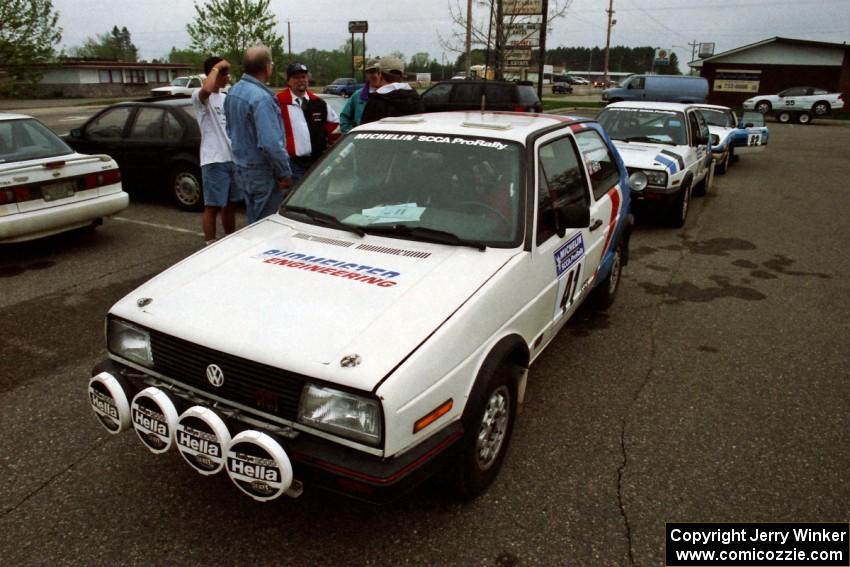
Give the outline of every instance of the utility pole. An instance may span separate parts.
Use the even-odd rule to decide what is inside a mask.
[[[692,54],[691,61],[694,61],[696,57],[696,49],[698,45],[698,41],[694,40],[691,42],[687,44],[692,48]]]
[[[542,0],[542,19],[540,32],[539,55],[538,83],[537,88],[538,99],[542,100],[543,96],[542,91],[544,78],[546,47],[546,36],[548,21],[548,0]]]
[[[613,8],[613,0],[609,0],[609,7],[607,11],[608,17],[606,45],[604,57],[603,82],[606,88],[608,84],[609,53],[612,24],[612,17],[614,13]]]
[[[288,50],[288,57],[291,62],[292,57],[291,42],[291,23],[288,19],[287,22],[287,28]]]
[[[471,50],[472,28],[472,0],[468,0],[467,3],[466,26],[466,40],[465,73],[465,77],[469,78],[471,69]]]

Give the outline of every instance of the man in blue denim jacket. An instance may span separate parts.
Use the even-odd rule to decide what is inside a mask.
[[[286,191],[291,185],[291,169],[286,149],[280,109],[275,96],[264,84],[272,75],[272,58],[268,48],[259,46],[248,49],[243,59],[243,75],[240,81],[230,89],[224,105],[228,135],[231,141],[236,180],[244,194],[248,224],[275,213],[283,200]]]

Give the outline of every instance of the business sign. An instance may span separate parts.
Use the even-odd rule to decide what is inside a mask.
[[[698,58],[705,58],[710,57],[714,55],[715,47],[715,43],[699,43],[698,48]]]
[[[510,48],[505,50],[504,55],[504,60],[523,60],[527,62],[531,59],[531,48],[521,48]]]
[[[670,53],[667,49],[661,48],[657,48],[655,52],[653,65],[657,66],[670,65]]]
[[[349,33],[368,33],[368,21],[348,21],[348,29]]]
[[[417,72],[416,75],[416,82],[421,83],[430,83],[431,81],[431,73],[429,72]]]
[[[503,15],[542,15],[542,0],[503,0]]]
[[[718,69],[715,74],[713,85],[714,92],[731,92],[757,94],[759,90],[761,71],[757,70],[729,69]]]
[[[539,47],[541,23],[537,22],[525,22],[523,23],[506,23],[504,26],[506,37],[506,45],[509,47],[517,47],[528,48]]]
[[[504,62],[504,69],[513,71],[525,69],[529,67],[529,60],[524,60],[522,59],[518,60],[514,60],[506,59]]]

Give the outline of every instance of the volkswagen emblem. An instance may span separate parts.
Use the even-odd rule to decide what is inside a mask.
[[[341,360],[340,365],[345,368],[349,368],[358,366],[361,362],[361,357],[357,354],[351,354],[343,357]]]
[[[222,369],[218,365],[214,364],[209,364],[206,369],[206,374],[207,378],[211,385],[218,388],[222,386],[224,382],[224,375]]]

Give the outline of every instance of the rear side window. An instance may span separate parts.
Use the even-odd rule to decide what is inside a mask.
[[[557,232],[555,209],[572,204],[590,203],[582,168],[578,158],[578,153],[569,137],[564,137],[540,147],[538,159],[538,195],[537,244],[542,243]]]
[[[423,94],[423,100],[430,102],[441,103],[448,103],[452,88],[452,84],[438,84]]]
[[[607,145],[600,135],[595,130],[587,130],[579,133],[575,136],[584,161],[587,172],[590,176],[592,191],[596,200],[601,199],[613,187],[619,182],[620,176],[618,167]]]
[[[519,99],[518,102],[524,105],[531,105],[535,104],[539,102],[539,100],[533,86],[527,85],[518,85],[517,90]]]
[[[140,109],[138,113],[130,135],[131,138],[157,139],[162,138],[164,113],[163,109],[145,107]]]
[[[99,139],[111,139],[120,138],[123,132],[126,122],[132,111],[132,107],[119,107],[114,109],[106,111],[89,124],[86,129],[86,133],[90,138]]]
[[[485,93],[488,104],[511,104],[513,101],[512,88],[507,88],[503,85],[498,85],[488,84],[485,88]]]
[[[464,84],[456,84],[453,92],[452,99],[454,102],[477,105],[480,105],[482,91],[480,85],[463,83]]]

